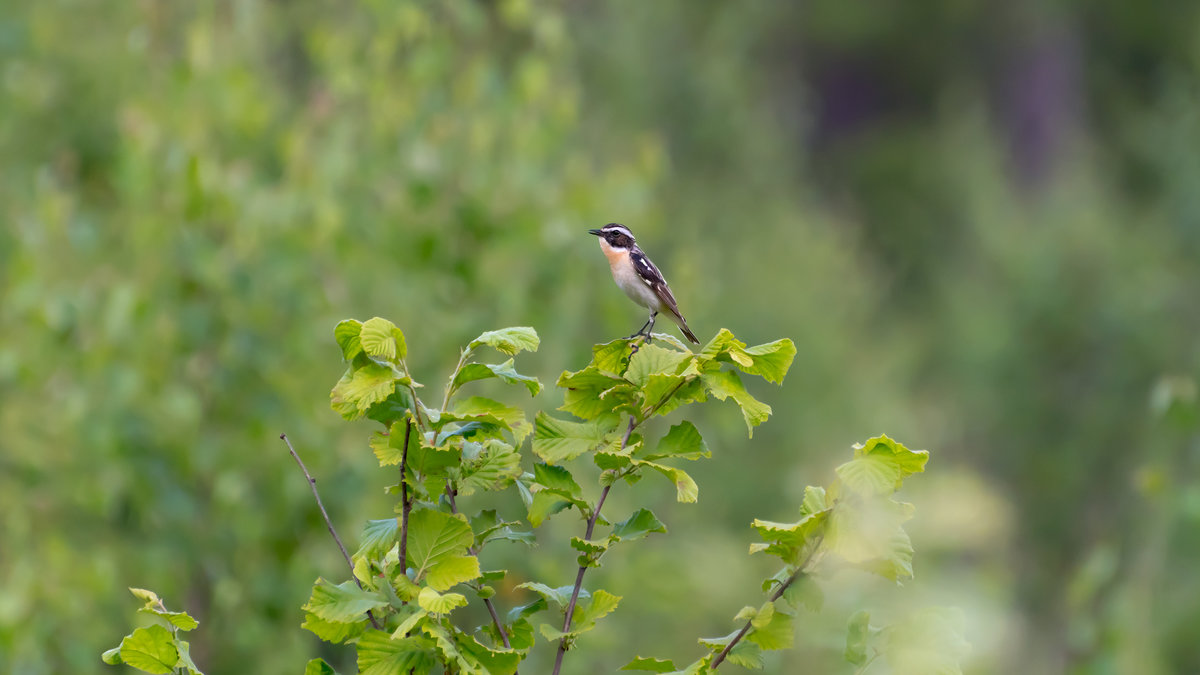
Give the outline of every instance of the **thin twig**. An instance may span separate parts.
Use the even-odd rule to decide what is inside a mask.
[[[579,566],[571,597],[565,613],[562,631],[565,633],[570,631],[570,627],[587,566]],[[584,540],[591,540],[596,522],[598,518],[602,507],[611,489],[611,484],[605,486],[588,520]],[[559,643],[553,674],[559,674],[564,656],[567,649],[566,638],[562,638]],[[624,450],[627,446],[630,436],[639,423],[636,417],[631,415],[627,428],[622,440],[619,452]]]
[[[281,433],[280,437],[286,444],[291,454],[301,469],[308,481],[317,504],[323,516],[328,529],[340,550],[350,569],[352,578],[361,590],[363,586],[354,572],[354,565],[351,558],[336,531],[319,495],[314,478],[310,474],[285,433]],[[367,615],[373,625],[377,629],[383,629],[368,609]]]
[[[823,537],[816,540],[805,559],[796,570],[770,597],[771,602],[778,600],[792,583],[807,573],[806,569],[820,547]],[[734,638],[725,647],[711,663],[710,668],[716,670],[730,652],[742,639],[748,633],[752,626],[752,620],[747,622]]]
[[[405,438],[402,451],[401,474],[402,506],[400,544],[398,560],[401,573],[407,575],[407,553],[409,517],[412,505],[409,499],[407,487],[407,457],[410,438],[413,425],[412,420],[406,420]]]
[[[507,649],[512,649],[509,638],[490,598],[482,598],[483,601],[490,614],[502,642]],[[456,492],[452,487],[448,479],[447,481],[445,491],[452,513],[459,514],[457,507],[455,498]],[[473,556],[478,556],[478,549],[473,546],[468,548],[468,553]]]

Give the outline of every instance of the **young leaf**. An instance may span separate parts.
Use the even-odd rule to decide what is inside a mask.
[[[923,472],[925,464],[928,460],[928,451],[913,451],[885,436],[880,436],[869,440],[864,444],[854,446],[855,459],[836,468],[839,477],[850,489],[863,494],[883,495],[892,493],[899,489],[904,478],[915,473]]]
[[[870,634],[869,624],[870,614],[865,610],[860,610],[851,617],[848,623],[846,646],[844,653],[845,660],[854,665],[859,666],[863,665],[866,660],[867,641]]]
[[[378,593],[361,589],[351,580],[335,586],[323,579],[318,579],[314,586],[309,602],[302,608],[327,621],[347,623],[362,619],[365,612],[386,605],[387,601]]]
[[[538,527],[549,517],[571,506],[572,502],[562,497],[557,492],[542,490],[533,495],[532,499],[527,509],[527,519],[534,528]]]
[[[601,372],[619,375],[625,372],[633,351],[632,340],[626,339],[619,339],[606,343],[598,344],[593,347],[593,357],[591,365]]]
[[[426,576],[426,580],[430,587],[439,591],[444,591],[458,584],[473,580],[482,575],[477,557],[466,555],[448,557],[431,566]]]
[[[119,648],[120,662],[149,673],[160,674],[168,674],[178,665],[179,655],[172,633],[161,625],[154,625],[137,629],[123,639]]]
[[[515,478],[521,474],[520,455],[507,443],[490,439],[483,442],[481,451],[475,456],[468,458],[464,447],[463,460],[457,484],[460,495],[471,495],[475,490],[493,491],[502,489],[512,483]]]
[[[770,406],[755,399],[747,392],[736,372],[728,371],[716,371],[702,374],[702,379],[709,393],[719,400],[733,399],[741,409],[750,437],[753,433],[753,428],[767,420],[772,411]]]
[[[364,528],[362,542],[353,557],[360,558],[379,559],[398,542],[399,528],[399,518],[389,518],[380,520],[369,520]]]
[[[692,353],[666,349],[652,344],[644,344],[630,357],[628,368],[624,374],[624,378],[640,387],[645,386],[650,375],[658,374],[663,375],[676,375],[684,363],[693,357]]]
[[[603,590],[596,590],[589,602],[581,605],[577,608],[572,621],[575,632],[583,632],[592,628],[596,622],[616,609],[621,598]]]
[[[540,412],[536,415],[533,445],[533,451],[544,461],[549,464],[558,464],[575,458],[607,442],[607,436],[615,427],[615,422],[602,423],[598,422],[575,423],[557,419]]]
[[[430,587],[424,587],[418,596],[418,603],[422,609],[434,614],[445,614],[457,608],[466,606],[467,602],[465,595],[454,593],[448,593],[442,594]]]
[[[536,352],[539,346],[540,340],[535,330],[530,327],[511,327],[498,330],[485,332],[469,343],[468,350],[473,350],[483,345],[488,345],[509,356],[514,356],[521,351],[526,350]]]
[[[761,376],[770,383],[781,384],[793,361],[797,350],[792,340],[786,338],[769,343],[760,345],[745,349],[745,353],[751,356],[753,361],[751,366],[742,368],[744,372]]]
[[[535,463],[534,468],[534,481],[545,488],[545,490],[555,493],[574,501],[582,501],[582,490],[568,470],[564,467],[547,464]]]
[[[372,363],[352,371],[348,371],[334,387],[330,395],[332,408],[347,420],[353,420],[362,416],[370,407],[387,399],[395,389],[396,374],[391,368]]]
[[[652,453],[646,453],[643,459],[654,460],[667,457],[678,457],[689,460],[710,457],[711,453],[697,429],[691,422],[684,421],[672,427],[659,443]]]
[[[747,640],[741,641],[731,649],[726,658],[730,662],[745,668],[755,670],[761,670],[765,664],[763,659],[762,650],[758,644],[752,641],[755,632],[752,632]]]
[[[362,323],[356,320],[343,320],[337,324],[334,331],[335,339],[342,351],[343,357],[346,361],[352,361],[357,355],[363,351],[360,340],[360,334],[362,327]]]
[[[413,577],[418,580],[433,567],[466,552],[466,549],[474,542],[474,535],[465,518],[429,509],[417,509],[410,514],[409,527],[408,564],[417,571]]]
[[[535,377],[523,375],[515,370],[513,358],[499,364],[489,364],[471,363],[464,366],[456,375],[452,386],[456,389],[469,382],[492,378],[497,378],[508,384],[522,384],[529,390],[531,396],[536,396],[541,390],[542,386],[539,380]]]
[[[469,420],[473,417],[489,417],[500,421],[503,427],[511,431],[514,435],[518,444],[525,438],[532,429],[526,420],[522,410],[484,397],[474,396],[456,402],[451,412],[454,419]]]
[[[912,577],[912,544],[901,524],[912,518],[913,505],[887,499],[873,498],[855,502],[842,498],[831,511],[825,541],[829,549],[855,565],[894,581]]]
[[[793,617],[780,611],[773,611],[769,613],[760,611],[759,615],[755,619],[754,630],[746,638],[766,651],[790,648],[794,641]]]
[[[309,661],[305,667],[304,675],[339,675],[324,659],[317,658]]]
[[[393,362],[404,359],[407,354],[407,349],[404,335],[392,322],[379,317],[375,317],[362,324],[360,335],[360,343],[362,348],[368,355],[380,357]]]
[[[695,503],[698,499],[698,486],[688,473],[680,469],[653,462],[638,460],[633,460],[634,464],[640,467],[649,467],[659,472],[675,485],[677,492],[677,501],[681,503]]]
[[[618,536],[621,541],[633,541],[644,537],[653,532],[666,533],[667,529],[664,524],[659,521],[651,511],[643,508],[638,510],[627,519],[618,523],[613,526],[612,534]]]
[[[673,661],[639,656],[635,658],[620,669],[621,670],[650,672],[655,673],[670,673],[676,670]]]
[[[386,632],[375,630],[368,630],[360,639],[357,645],[359,675],[424,675],[431,672],[436,664],[436,656],[429,641],[423,638],[413,637],[394,639]]]
[[[543,584],[535,582],[527,582],[519,585],[515,588],[532,590],[540,595],[546,601],[552,601],[560,607],[565,607],[568,603],[573,591],[573,586],[565,586],[557,588],[551,588]],[[581,588],[579,598],[581,599],[589,597],[589,593]],[[512,612],[508,615],[510,620],[514,619]]]
[[[361,635],[368,625],[365,616],[361,621],[348,623],[327,621],[310,612],[306,612],[306,618],[301,627],[311,632],[323,641],[339,644]]]
[[[198,621],[185,612],[174,612],[161,610],[151,607],[143,607],[138,610],[139,612],[153,615],[163,619],[180,630],[185,631],[189,631],[194,629],[199,625]]]

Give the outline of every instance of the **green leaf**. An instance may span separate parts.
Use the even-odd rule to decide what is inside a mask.
[[[359,558],[380,559],[398,542],[400,525],[398,517],[379,520],[368,520],[364,529],[361,543],[353,558]]]
[[[517,586],[518,589],[526,589],[531,590],[541,595],[544,600],[548,601],[552,601],[561,608],[566,607],[573,592],[573,586],[565,586],[557,588],[551,588],[543,584],[535,582],[526,582]],[[588,591],[581,588],[579,598],[581,599],[589,597]],[[511,611],[508,618],[513,619]]]
[[[787,338],[748,348],[744,352],[752,357],[753,361],[751,366],[742,368],[744,372],[761,376],[767,381],[777,384],[781,384],[792,363],[797,351],[793,341]]]
[[[912,577],[912,544],[901,525],[912,517],[913,507],[909,504],[878,498],[862,500],[855,502],[843,498],[831,512],[825,538],[826,546],[852,564],[894,581]]]
[[[120,656],[120,646],[102,652],[101,658],[103,662],[109,665],[121,665],[122,663]]]
[[[682,352],[663,348],[653,344],[644,344],[629,358],[629,365],[624,375],[625,379],[641,387],[645,386],[649,377],[654,374],[667,375],[677,375],[685,362],[690,360],[693,356],[691,352]]]
[[[783,339],[749,348],[726,329],[723,329],[700,351],[699,359],[707,361],[728,362],[748,374],[761,376],[768,381],[778,384],[782,382],[793,361],[796,351],[794,344],[790,339]]]
[[[177,645],[179,653],[179,661],[176,668],[186,669],[188,675],[203,675],[190,656],[190,643],[183,640],[177,640]]]
[[[733,399],[741,409],[750,437],[752,437],[753,428],[767,420],[772,411],[770,406],[755,399],[747,392],[736,372],[722,371],[705,373],[701,376],[705,386],[710,394],[716,398],[723,401],[729,398]]]
[[[323,579],[318,579],[314,586],[309,602],[302,608],[327,621],[348,623],[360,620],[367,611],[386,605],[387,601],[378,593],[361,589],[351,580],[335,586]]]
[[[793,582],[784,592],[782,598],[794,608],[798,609],[802,606],[811,611],[818,612],[823,608],[824,595],[820,586],[814,579],[807,575],[802,575]]]
[[[317,658],[309,661],[305,667],[304,675],[339,675],[324,659]]]
[[[556,492],[543,490],[534,494],[531,502],[527,510],[527,518],[533,527],[538,527],[549,517],[571,506],[572,502],[562,497]]]
[[[752,547],[751,553],[762,551],[778,556],[786,562],[796,564],[801,553],[806,545],[815,540],[822,532],[829,515],[827,510],[805,516],[793,523],[784,523],[755,519],[752,525],[766,544]]]
[[[372,363],[346,373],[333,388],[330,395],[332,408],[347,420],[353,420],[362,416],[371,406],[384,401],[395,391],[396,374],[390,367]]]
[[[337,324],[334,331],[335,339],[341,349],[343,357],[346,361],[351,361],[356,356],[363,351],[360,340],[360,334],[362,327],[362,323],[356,320],[342,320]]]
[[[455,389],[469,382],[492,378],[497,378],[508,384],[517,384],[524,385],[529,391],[531,396],[535,396],[543,389],[540,381],[535,377],[523,375],[515,370],[513,358],[499,364],[489,364],[471,363],[466,365],[456,374],[453,384]]]
[[[493,649],[486,646],[473,637],[468,638],[464,637],[459,641],[459,646],[465,654],[477,661],[481,667],[479,672],[491,675],[511,675],[515,673],[522,659],[522,655],[516,651],[505,649]]]
[[[180,630],[187,631],[193,630],[199,625],[198,621],[185,612],[174,612],[161,610],[149,607],[143,607],[137,611],[156,616],[163,619]]]
[[[461,460],[461,449],[450,445],[434,447],[421,439],[416,446],[410,442],[408,466],[417,475],[426,477],[435,476],[445,476],[448,468],[458,465]]]
[[[620,669],[622,670],[652,672],[653,673],[669,673],[676,670],[673,661],[639,656],[635,658]]]
[[[582,490],[569,471],[564,467],[540,463],[534,463],[534,481],[546,489],[569,499],[582,501]]]
[[[761,611],[755,619],[754,629],[746,638],[767,651],[789,648],[793,645],[794,640],[793,617],[781,611]],[[769,606],[774,610],[774,603],[767,602],[763,609]]]
[[[436,664],[436,656],[429,641],[425,638],[413,637],[394,639],[386,632],[375,630],[368,630],[360,639],[357,645],[359,675],[408,675],[411,671],[413,675],[424,675],[431,672]]]
[[[459,494],[466,496],[473,494],[475,490],[496,491],[511,485],[515,478],[521,475],[520,456],[511,446],[504,442],[488,439],[482,445],[482,449],[477,455],[469,457],[464,443],[463,459],[457,484]]]
[[[174,637],[170,631],[162,626],[157,624],[137,629],[123,639],[119,648],[120,662],[149,673],[160,674],[169,674],[179,662],[179,653],[174,641]]]
[[[608,540],[588,540],[578,537],[571,537],[570,544],[572,548],[586,554],[601,554],[608,550]]]
[[[970,646],[962,634],[963,617],[961,612],[955,609],[934,607],[920,610],[881,630],[881,651],[893,673],[911,675],[927,673],[937,675],[962,675],[960,662],[970,652]]]
[[[457,419],[469,420],[473,417],[490,417],[500,421],[503,427],[512,432],[518,444],[527,436],[532,429],[526,419],[522,410],[484,397],[475,396],[457,401],[451,413]]]
[[[448,557],[431,566],[426,576],[426,582],[433,588],[439,591],[444,591],[458,584],[473,580],[482,575],[477,557],[468,555]]]
[[[840,466],[836,469],[839,478],[851,489],[859,493],[880,495],[891,494],[900,488],[904,478],[915,473],[923,472],[928,456],[928,451],[913,451],[885,436],[879,436],[869,440],[864,444],[854,446],[855,459]]]
[[[512,530],[510,526],[518,524],[515,522],[501,521],[493,509],[481,511],[477,516],[470,519],[470,523],[475,536],[475,547],[481,548],[488,543],[495,540],[506,540],[524,543],[532,546],[536,541],[534,535],[530,532]]]
[[[465,518],[430,509],[417,509],[410,514],[409,528],[408,564],[417,571],[413,578],[418,580],[434,566],[464,553],[474,540],[473,533]]]
[[[572,623],[576,632],[582,632],[590,629],[596,622],[616,609],[621,598],[603,590],[598,590],[593,593],[590,601],[577,607]]]
[[[557,464],[573,459],[602,445],[608,441],[607,435],[615,428],[615,422],[588,422],[578,423],[559,420],[539,411],[535,420],[534,440],[532,446],[536,455],[548,464]]]
[[[653,462],[638,460],[634,460],[634,464],[640,467],[648,467],[657,471],[666,477],[675,485],[677,492],[677,501],[681,503],[695,503],[698,499],[698,486],[688,473],[680,469]]]
[[[844,653],[845,660],[853,665],[860,666],[866,662],[867,641],[870,634],[869,625],[870,613],[864,609],[853,614],[848,623],[846,645]]]
[[[625,372],[633,351],[633,341],[628,339],[619,339],[606,343],[598,344],[593,347],[593,357],[591,365],[599,371],[619,375]]]
[[[742,641],[733,647],[727,655],[726,660],[747,669],[757,670],[761,670],[765,664],[760,646],[752,641],[754,633],[752,632],[747,640]]]
[[[683,459],[692,460],[710,457],[711,453],[696,427],[690,422],[684,421],[673,426],[661,440],[653,452],[644,457],[644,459],[653,460],[668,457],[678,457]]]
[[[719,638],[699,638],[698,641],[701,645],[715,652],[720,652],[737,636],[740,630],[736,630],[727,635]],[[751,607],[747,607],[742,611],[750,610],[751,612],[756,611]],[[743,616],[740,612],[738,616]]]
[[[483,333],[468,345],[468,350],[473,350],[483,345],[487,345],[509,356],[514,356],[521,351],[525,350],[536,352],[540,342],[537,332],[532,327],[510,327],[502,329]]]
[[[337,644],[343,643],[362,634],[367,625],[367,619],[363,617],[361,621],[348,623],[327,621],[308,611],[305,620],[301,627],[311,632],[322,640]]]
[[[424,587],[418,596],[418,603],[420,607],[431,613],[438,614],[445,614],[457,608],[466,606],[467,602],[465,595],[457,593],[448,593],[442,594],[430,587]]]
[[[363,323],[360,333],[360,341],[362,349],[369,355],[380,357],[394,362],[404,359],[407,355],[407,349],[404,335],[392,322],[379,317],[375,317]]]
[[[158,606],[162,606],[163,603],[158,595],[152,591],[145,589],[129,587],[130,592],[137,598],[144,601],[146,607]]]
[[[614,525],[612,533],[617,536],[623,541],[630,541],[640,539],[653,532],[666,533],[667,529],[664,524],[659,521],[651,511],[643,508],[633,513],[629,518]]]

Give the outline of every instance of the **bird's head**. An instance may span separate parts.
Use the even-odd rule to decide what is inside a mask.
[[[605,250],[626,251],[633,247],[635,243],[635,239],[632,233],[626,226],[616,223],[610,223],[601,228],[589,230],[589,233],[600,238],[601,245]]]

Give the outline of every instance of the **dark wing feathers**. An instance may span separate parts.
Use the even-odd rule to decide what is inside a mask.
[[[652,288],[667,307],[677,316],[681,316],[677,306],[677,302],[672,293],[664,277],[654,264],[639,250],[632,250],[631,257],[635,268],[640,278]]]

